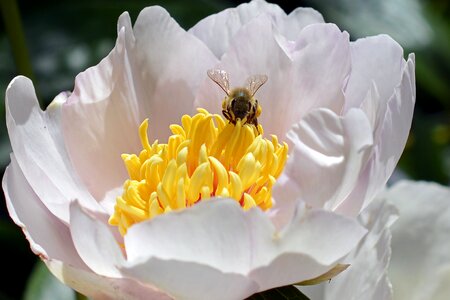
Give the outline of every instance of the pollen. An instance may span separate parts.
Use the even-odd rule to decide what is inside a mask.
[[[256,206],[267,211],[272,205],[272,187],[282,171],[287,160],[288,148],[286,143],[280,144],[276,136],[272,135],[270,140],[263,137],[263,129],[261,125],[255,126],[239,119],[233,124],[225,120],[219,115],[214,115],[203,109],[199,109],[195,116],[184,115],[181,119],[181,125],[175,124],[170,126],[172,134],[165,145],[155,140],[151,145],[147,135],[148,119],[144,120],[138,130],[143,149],[139,154],[123,154],[122,158],[129,175],[123,186],[123,194],[117,197],[114,212],[109,220],[110,224],[118,227],[121,234],[125,235],[129,227],[135,224],[167,212],[184,209],[194,205],[200,201],[214,201],[216,197],[231,198],[238,202],[245,211]]]

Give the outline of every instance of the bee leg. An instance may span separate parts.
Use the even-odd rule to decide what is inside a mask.
[[[248,122],[246,122],[254,125],[255,125],[255,122],[257,122],[257,119],[255,106],[251,106],[250,110],[249,108],[249,113],[247,118]]]
[[[259,131],[257,118],[256,117],[252,120],[251,125],[252,123],[255,127],[259,135],[260,134],[262,133]]]
[[[257,118],[258,117],[260,116],[262,111],[262,107],[259,105],[257,99],[256,102],[256,106],[257,106],[255,114]]]
[[[227,106],[227,99],[225,98],[222,103],[222,109],[225,110],[226,110]]]
[[[222,114],[223,114],[225,118],[234,124],[232,121],[232,118],[230,114],[227,110],[222,110]]]

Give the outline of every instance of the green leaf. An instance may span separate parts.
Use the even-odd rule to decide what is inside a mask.
[[[76,300],[76,295],[73,290],[62,283],[55,277],[49,272],[47,268],[43,262],[39,261],[35,266],[28,280],[26,288],[24,295],[23,300],[45,300],[49,299],[70,300]]]
[[[312,279],[301,281],[303,282],[295,283],[295,285],[301,285],[305,286],[310,285],[315,285],[325,281],[331,280],[331,279],[347,269],[350,265],[348,264],[338,264],[325,273],[319,276]]]
[[[294,286],[290,285],[291,286],[287,286],[279,287],[259,293],[253,295],[245,299],[248,300],[271,300],[275,299],[298,300],[310,300],[310,299]]]

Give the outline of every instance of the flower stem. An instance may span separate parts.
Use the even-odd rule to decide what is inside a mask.
[[[0,8],[2,12],[2,16],[4,20],[6,32],[11,45],[12,52],[17,69],[18,73],[26,76],[33,80],[33,74],[27,46],[26,45],[25,37],[22,25],[20,14],[16,0],[0,0]]]
[[[76,292],[76,300],[88,300],[88,297],[80,293]]]

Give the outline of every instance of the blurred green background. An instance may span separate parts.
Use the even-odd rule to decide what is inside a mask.
[[[158,1],[116,1],[100,0],[78,1],[22,1],[0,0],[2,13],[0,23],[0,122],[0,163],[3,172],[9,161],[10,147],[5,125],[4,92],[8,84],[16,75],[23,74],[32,78],[43,108],[62,90],[72,90],[75,76],[88,67],[96,64],[113,48],[116,37],[116,24],[118,16],[126,9],[134,22],[141,8],[151,5],[162,5],[186,30],[208,15],[236,5],[242,1],[231,1],[207,0],[190,2],[178,0]],[[349,32],[353,40],[360,37],[382,33],[388,33],[403,46],[406,54],[412,52],[416,53],[417,100],[411,135],[394,178],[409,178],[435,181],[448,186],[450,174],[450,2],[446,0],[421,1],[417,0],[313,0],[307,1],[287,1],[277,3],[288,13],[298,6],[314,7],[322,13],[326,21],[336,23],[341,29]],[[76,299],[74,293],[53,280],[32,253],[20,229],[11,222],[2,199],[0,209],[0,243],[3,278],[0,282],[0,299]],[[14,24],[14,11],[20,13],[20,23]],[[22,33],[26,44],[21,44]]]

